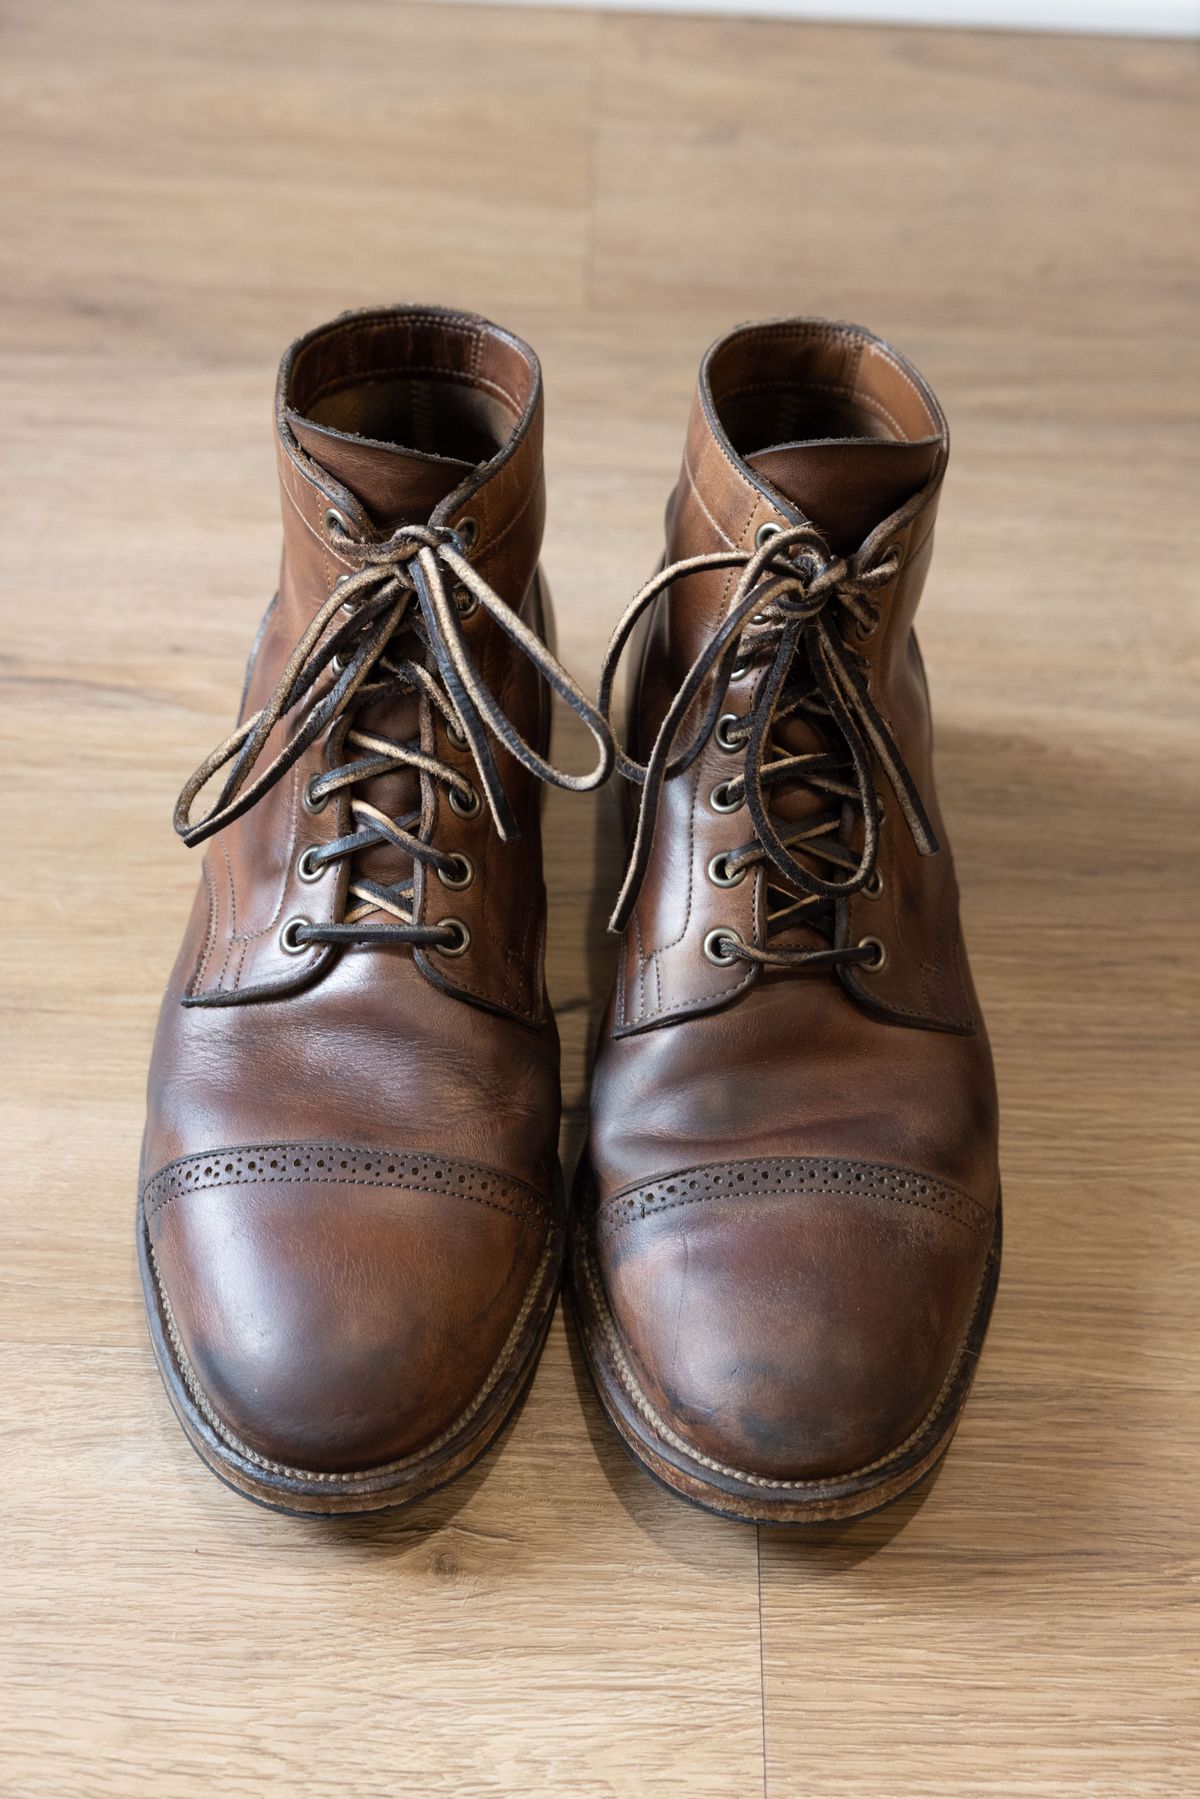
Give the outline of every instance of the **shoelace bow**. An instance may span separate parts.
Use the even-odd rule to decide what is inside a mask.
[[[881,764],[920,854],[935,854],[939,846],[914,783],[839,627],[849,622],[868,637],[880,620],[870,595],[893,580],[901,563],[896,545],[882,546],[906,520],[907,507],[872,533],[850,558],[833,555],[819,532],[808,523],[787,527],[763,538],[753,552],[734,549],[697,555],[663,568],[636,595],[616,628],[604,661],[597,705],[609,723],[617,666],[637,621],[665,589],[695,573],[738,568],[742,571],[724,620],[694,661],[667,712],[645,765],[635,762],[617,742],[617,769],[643,789],[628,867],[609,929],[620,932],[629,921],[644,877],[664,783],[685,773],[717,729],[723,749],[743,753],[742,771],[714,790],[723,810],[747,804],[755,838],[723,857],[723,882],[733,886],[755,865],[765,863],[786,904],[768,916],[768,935],[801,923],[833,937],[833,903],[863,889],[874,879],[880,815],[871,755]],[[874,946],[759,948],[722,934],[719,961],[738,959],[769,966],[816,967],[875,962]],[[768,810],[768,796],[786,783],[801,784],[831,802],[830,808],[781,831]],[[841,739],[834,746],[793,754],[771,742],[776,727],[800,715],[814,723],[823,737]],[[769,663],[750,713],[719,716],[734,670]],[[711,689],[699,727],[684,750],[674,749],[683,721],[711,676]],[[862,848],[857,854],[843,842],[846,802],[863,814]],[[844,873],[833,879],[798,860],[798,854]]]
[[[301,635],[269,700],[210,753],[186,783],[175,806],[174,827],[187,845],[198,844],[250,810],[330,725],[345,720],[342,744],[358,754],[309,781],[305,802],[316,811],[336,793],[391,770],[412,769],[444,789],[465,817],[479,811],[480,795],[462,773],[418,746],[354,728],[353,712],[382,696],[419,695],[441,716],[456,747],[469,748],[497,833],[506,842],[520,836],[488,739],[489,730],[524,768],[547,784],[577,792],[601,786],[613,767],[614,745],[608,725],[537,636],[472,567],[457,534],[447,528],[411,525],[381,540],[343,539],[344,553],[359,565],[342,578]],[[484,683],[466,645],[461,618],[481,606],[585,725],[601,752],[595,769],[579,777],[557,769],[524,740]],[[339,923],[297,925],[293,944],[399,941],[412,945],[459,947],[453,930],[413,922],[413,877],[389,886],[358,876],[348,889],[356,904]],[[462,860],[415,835],[419,810],[394,820],[351,791],[350,808],[355,829],[308,853],[308,873],[382,843],[392,844],[420,864],[455,880]],[[257,767],[271,732],[281,719],[294,711],[297,721],[286,743],[265,767]],[[409,631],[432,657],[433,668],[412,655],[392,657],[388,646]],[[198,821],[190,816],[198,795],[217,774],[229,769],[215,802]],[[327,668],[336,678],[319,698],[310,697]],[[367,923],[369,913],[386,912],[394,922]],[[347,619],[330,629],[341,610]],[[462,610],[453,593],[467,596]]]

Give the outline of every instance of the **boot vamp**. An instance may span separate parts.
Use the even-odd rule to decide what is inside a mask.
[[[318,981],[285,999],[232,1006],[183,1006],[175,981],[164,999],[150,1075],[150,1107],[144,1161],[146,1175],[175,1158],[216,1148],[273,1142],[331,1140],[359,1145],[415,1149],[484,1163],[548,1193],[555,1166],[559,1105],[557,1037],[552,1023],[533,1029],[439,991],[415,966],[409,948],[373,948],[344,950]]]
[[[901,1165],[951,1183],[991,1209],[996,1189],[996,1105],[990,1051],[982,1029],[968,1036],[891,1025],[867,1016],[829,976],[804,977],[789,972],[765,977],[728,1009],[603,1043],[595,1074],[590,1157],[600,1193],[614,1193],[635,1182],[712,1162],[778,1156],[833,1157]]]
[[[987,1039],[889,1026],[866,1017],[831,980],[788,976],[765,980],[730,1009],[605,1044],[597,1070],[591,1140],[591,1271],[645,1413],[665,1437],[732,1474],[792,1481],[854,1475],[898,1454],[934,1413],[960,1362],[983,1280],[996,1205],[995,1106]]]

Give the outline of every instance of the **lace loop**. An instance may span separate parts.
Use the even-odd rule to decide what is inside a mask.
[[[617,625],[602,668],[597,704],[609,723],[618,664],[639,619],[667,588],[697,573],[738,569],[740,576],[724,617],[692,663],[669,707],[644,766],[617,743],[616,767],[642,791],[627,872],[608,928],[619,933],[629,922],[646,870],[663,787],[694,763],[718,725],[732,673],[771,657],[751,711],[723,734],[722,749],[742,756],[742,773],[724,783],[726,811],[746,802],[755,841],[728,853],[725,864],[743,872],[752,862],[769,863],[774,881],[796,891],[772,922],[817,922],[824,909],[862,889],[872,878],[878,847],[879,810],[872,759],[884,770],[920,854],[935,854],[939,846],[916,786],[837,624],[838,609],[868,636],[879,622],[879,609],[868,596],[893,581],[901,563],[896,541],[884,547],[882,526],[849,558],[832,554],[816,527],[806,522],[761,535],[752,552],[733,548],[689,557],[662,569],[640,590]],[[799,782],[838,805],[838,815],[782,831],[768,809],[770,792],[788,782]],[[861,949],[760,950],[730,939],[730,953],[752,962],[826,964],[871,960]],[[776,751],[771,739],[778,725],[803,714],[835,739],[834,747],[795,754]],[[856,855],[841,841],[841,802],[851,802],[863,815],[862,848]],[[680,729],[707,686],[700,723],[686,747],[676,748]],[[807,668],[808,688],[789,687],[798,666]],[[833,878],[800,861],[797,852],[836,871]],[[886,524],[892,533],[906,521],[907,508]]]
[[[344,743],[357,757],[313,779],[310,804],[315,808],[347,789],[356,830],[322,849],[321,865],[387,841],[427,867],[444,866],[447,857],[414,834],[419,814],[392,820],[353,792],[356,783],[398,769],[412,770],[478,807],[476,789],[461,771],[410,744],[354,729],[352,714],[368,693],[414,694],[428,702],[471,758],[498,834],[506,842],[520,836],[488,736],[495,738],[529,773],[548,784],[579,793],[600,786],[613,770],[615,748],[610,728],[536,633],[498,595],[464,556],[461,539],[448,528],[408,525],[381,539],[361,540],[339,536],[339,550],[357,565],[341,579],[302,633],[267,703],[220,742],[185,783],[175,807],[174,827],[188,846],[202,842],[249,811],[328,728],[346,720]],[[472,657],[454,595],[460,589],[469,597],[471,613],[482,608],[584,724],[599,750],[595,768],[581,776],[559,770],[528,743],[487,688]],[[339,924],[297,926],[295,943],[389,940],[441,945],[445,933],[412,922],[412,878],[390,889],[360,878],[349,889],[360,905]],[[432,657],[434,668],[411,656],[390,657],[389,646],[403,634],[414,634]],[[275,726],[291,713],[297,721],[285,744],[264,767],[258,765]],[[228,771],[213,805],[197,819],[191,817],[198,795],[223,769]],[[362,916],[380,909],[398,923],[363,925]],[[334,679],[321,698],[309,698],[327,669]]]

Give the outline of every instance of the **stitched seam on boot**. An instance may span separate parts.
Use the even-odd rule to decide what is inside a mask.
[[[753,393],[824,393],[851,400],[887,423],[897,434],[895,441],[908,443],[902,426],[892,413],[875,396],[865,395],[853,385],[816,381],[766,380],[747,384],[722,394],[722,403]]]
[[[277,1143],[199,1153],[170,1162],[145,1182],[141,1197],[147,1224],[174,1199],[187,1194],[239,1186],[312,1183],[412,1190],[465,1198],[515,1217],[545,1216],[552,1208],[537,1191],[489,1167],[426,1153],[323,1143]],[[485,1189],[481,1195],[456,1179],[440,1184],[428,1180],[431,1169],[471,1174]],[[382,1178],[394,1173],[395,1178],[365,1179],[377,1170]],[[326,1157],[336,1162],[334,1168],[320,1165]],[[486,1197],[492,1188],[499,1190],[495,1199]],[[277,1166],[281,1158],[292,1166]],[[416,1178],[424,1171],[426,1181]]]
[[[869,351],[889,364],[923,406],[928,404],[909,371],[899,360],[895,352],[881,340],[862,333],[852,325],[822,324],[787,320],[753,327],[740,334],[747,341],[763,342],[773,339],[791,339],[795,341],[840,341],[854,344],[858,350],[856,372],[864,354]]]
[[[770,1158],[745,1162],[730,1161],[675,1173],[607,1197],[597,1208],[598,1226],[611,1236],[639,1221],[686,1205],[727,1198],[750,1199],[760,1194],[802,1197],[864,1195],[927,1210],[979,1235],[985,1233],[991,1216],[973,1197],[935,1178],[890,1165],[859,1163],[833,1158]],[[676,1185],[705,1183],[706,1190],[674,1198]],[[749,1179],[723,1179],[727,1171],[744,1171]],[[624,1207],[624,1216],[612,1216]]]

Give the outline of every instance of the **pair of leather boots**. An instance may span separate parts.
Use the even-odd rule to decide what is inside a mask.
[[[947,455],[946,420],[918,372],[866,330],[802,318],[735,329],[704,357],[660,569],[617,624],[594,705],[556,660],[539,554],[544,516],[541,379],[532,349],[472,314],[401,307],[347,315],[303,338],[283,357],[275,413],[284,538],[280,586],[254,641],[238,724],[183,789],[175,824],[187,844],[207,841],[202,883],[161,1013],[151,1072],[137,1236],[152,1339],[167,1391],[191,1441],[214,1472],[248,1496],[289,1511],[351,1513],[417,1500],[465,1469],[497,1434],[533,1373],[567,1256],[578,1332],[602,1405],[633,1458],[679,1494],[734,1519],[787,1523],[851,1517],[895,1498],[947,1449],[970,1385],[996,1288],[1000,1239],[994,1076],[959,929],[958,891],[932,784],[929,700],[913,627]],[[594,789],[616,768],[630,802],[629,866],[615,903],[619,967],[594,1062],[589,1135],[569,1220],[557,1157],[560,1054],[543,978],[542,785]],[[572,776],[548,759],[551,693],[573,709],[595,740],[595,767]],[[611,726],[615,669],[633,663],[624,747]]]

